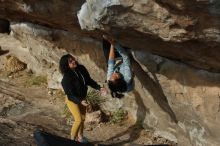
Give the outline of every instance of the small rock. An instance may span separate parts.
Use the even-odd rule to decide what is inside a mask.
[[[84,130],[88,131],[92,131],[94,129],[92,127],[88,127]]]
[[[54,94],[52,90],[49,89],[48,91],[48,95],[53,95]]]
[[[91,124],[99,124],[101,121],[101,111],[99,110],[100,111],[96,111],[91,113],[87,113],[86,117],[85,122]]]

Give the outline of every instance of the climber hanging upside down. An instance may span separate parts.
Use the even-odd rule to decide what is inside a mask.
[[[132,73],[131,64],[129,56],[129,49],[121,46],[119,43],[109,36],[103,35],[104,40],[103,41],[103,48],[104,54],[108,63],[107,76],[107,81],[109,88],[111,92],[112,97],[116,97],[119,98],[123,96],[123,94],[122,93],[130,91],[133,89],[133,78]]]

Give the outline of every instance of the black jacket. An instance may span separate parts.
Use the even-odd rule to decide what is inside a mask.
[[[65,73],[61,82],[63,88],[66,95],[67,95],[68,99],[72,101],[77,104],[80,104],[82,100],[83,100],[86,98],[88,87],[88,85],[97,90],[100,90],[100,85],[97,84],[90,76],[86,68],[82,65],[78,65],[74,70],[71,70]]]

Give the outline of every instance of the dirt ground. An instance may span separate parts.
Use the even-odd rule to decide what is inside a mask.
[[[46,130],[48,132],[64,137],[69,138],[69,133],[72,125],[67,124],[66,119],[64,113],[64,99],[58,94],[48,94],[48,90],[45,82],[40,85],[32,85],[28,83],[28,82],[32,76],[25,70],[11,75],[4,71],[0,71],[0,145],[3,146],[36,146],[35,142],[33,138],[33,132],[38,128]],[[89,124],[85,125],[85,135],[90,141],[94,143],[98,143],[116,145],[158,145],[162,144],[177,145],[163,138],[159,137],[154,137],[152,133],[144,130],[131,119],[126,119],[121,122],[113,124],[109,122],[97,124]]]

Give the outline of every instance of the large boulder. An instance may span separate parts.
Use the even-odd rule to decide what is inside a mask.
[[[15,1],[9,0],[5,1],[1,1],[0,10],[1,10],[0,17],[10,21],[11,32],[10,35],[4,34],[0,34],[0,45],[3,50],[8,50],[26,64],[28,68],[39,74],[48,75],[49,87],[54,88],[60,88],[60,82],[61,76],[58,70],[59,57],[68,52],[76,56],[79,61],[86,66],[94,79],[103,83],[105,79],[106,63],[101,48],[101,33],[107,33],[113,36],[124,45],[132,48],[135,89],[130,93],[126,94],[123,99],[114,99],[108,98],[103,107],[107,110],[116,110],[119,108],[124,108],[136,119],[136,123],[142,125],[147,130],[154,131],[155,135],[164,137],[181,145],[220,145],[219,136],[220,128],[218,122],[220,118],[219,106],[220,102],[219,93],[220,89],[219,58],[220,53],[219,2],[216,0],[194,0],[190,1],[184,0],[153,0],[149,1],[119,0],[103,1],[99,0],[75,1],[59,1],[55,0],[41,1],[36,2],[35,0],[23,1]]]
[[[194,0],[190,1],[186,0],[177,0],[173,1],[169,0],[165,0],[161,1],[157,0],[146,0],[142,1],[128,0],[112,0],[108,1],[94,0],[87,0],[86,2],[82,0],[72,1],[62,1],[52,0],[35,2],[35,0],[25,1],[18,1],[8,0],[6,1],[2,1],[0,7],[1,12],[0,17],[8,20],[19,21],[27,21],[51,27],[70,31],[79,34],[89,35],[101,39],[101,33],[106,32],[118,38],[123,44],[135,49],[143,49],[159,55],[174,59],[180,60],[194,66],[212,71],[220,71],[219,58],[220,39],[219,28],[219,16],[220,4],[218,0],[204,0],[200,1]],[[81,31],[80,25],[82,29],[92,30],[94,31]]]
[[[181,0],[174,0],[176,1],[166,0],[161,1],[157,0],[136,1],[134,0],[115,0],[109,1],[93,0],[95,1],[88,0],[83,5],[78,14],[79,23],[82,29],[93,30],[98,29],[110,33],[123,43],[123,44],[135,49],[147,50],[155,54],[169,58],[180,60],[186,63],[194,66],[212,71],[220,71],[219,59],[220,41],[220,31],[219,27],[220,23],[220,3],[216,0],[193,1]]]

